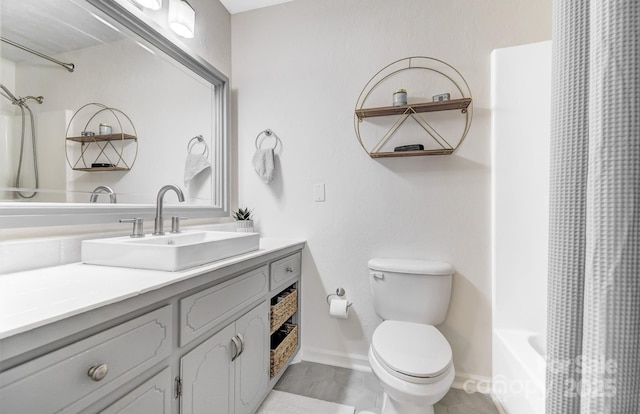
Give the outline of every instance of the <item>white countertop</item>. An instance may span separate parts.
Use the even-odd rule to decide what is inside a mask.
[[[261,238],[259,250],[200,266],[181,271],[172,272],[91,265],[79,263],[8,274],[0,275],[0,339],[14,335],[94,309],[146,293],[183,280],[284,249],[304,244],[304,240],[289,240]]]

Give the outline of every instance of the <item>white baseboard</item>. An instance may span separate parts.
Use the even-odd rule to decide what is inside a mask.
[[[457,372],[452,388],[460,389],[472,393],[479,393],[488,394],[491,398],[499,414],[508,414],[499,400],[492,390],[492,382],[491,378],[462,372]]]
[[[351,354],[346,354],[336,353],[314,348],[302,347],[299,355],[301,360],[335,366],[366,372],[371,372],[371,370],[367,356]]]
[[[492,400],[499,414],[508,414],[506,410],[503,406],[501,402],[494,393],[491,393]]]
[[[352,354],[346,354],[331,352],[315,348],[302,347],[296,359],[317,363],[346,368],[366,372],[371,372],[371,370],[367,356]],[[457,371],[452,388],[461,389],[470,392],[478,392],[487,394],[491,394],[491,378]]]
[[[460,389],[472,393],[476,392],[486,394],[491,394],[492,386],[492,381],[490,377],[481,376],[464,372],[456,372],[456,374],[452,388]]]

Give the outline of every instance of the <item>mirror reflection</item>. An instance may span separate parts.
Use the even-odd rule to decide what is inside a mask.
[[[172,182],[183,188],[187,203],[194,205],[212,205],[215,186],[209,162],[216,158],[214,86],[114,22],[97,10],[80,0],[1,0],[1,17],[0,128],[0,201],[23,202],[79,202],[147,204],[154,203],[158,188]],[[27,52],[26,47],[55,61]]]

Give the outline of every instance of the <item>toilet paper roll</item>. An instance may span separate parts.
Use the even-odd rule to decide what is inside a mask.
[[[340,319],[347,319],[349,314],[348,300],[342,299],[335,299],[330,302],[330,316]]]

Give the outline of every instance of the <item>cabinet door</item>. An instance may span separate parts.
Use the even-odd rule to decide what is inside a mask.
[[[169,367],[165,369],[126,395],[108,408],[100,412],[102,414],[137,414],[141,413],[170,414],[172,410],[171,406],[172,396],[172,381]]]
[[[234,364],[231,360],[235,352],[232,338],[235,334],[235,325],[231,324],[181,358],[181,373],[182,383],[181,414],[190,414],[234,413],[234,383],[235,379]]]
[[[269,379],[270,356],[269,351],[269,307],[266,301],[236,321],[236,333],[242,336],[244,347],[243,352],[236,361],[236,393],[235,414],[249,414],[253,413],[264,396],[267,390]]]

